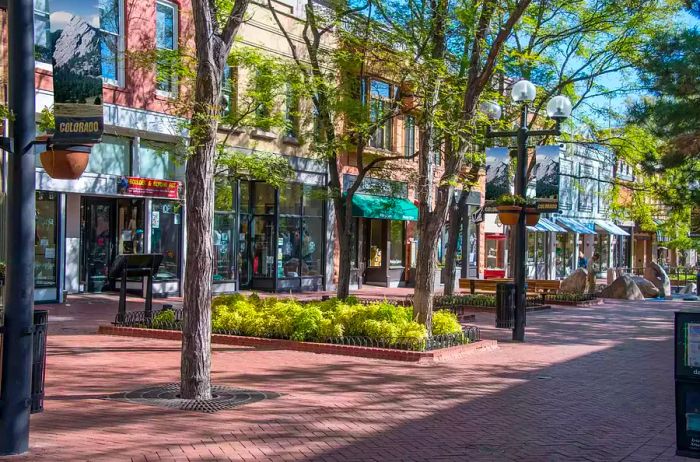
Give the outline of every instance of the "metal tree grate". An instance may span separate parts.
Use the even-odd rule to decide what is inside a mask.
[[[213,413],[234,408],[267,399],[274,399],[280,397],[279,393],[240,389],[217,385],[211,385],[212,398],[208,400],[199,400],[183,399],[179,397],[180,387],[179,382],[164,385],[149,387],[127,392],[110,395],[105,399],[189,411],[208,413]]]

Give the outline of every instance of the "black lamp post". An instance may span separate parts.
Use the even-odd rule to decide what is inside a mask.
[[[547,104],[547,117],[554,119],[556,123],[556,128],[547,130],[532,130],[528,128],[529,103],[535,100],[536,88],[532,83],[526,80],[521,80],[514,84],[512,90],[512,99],[521,105],[520,123],[518,129],[513,131],[492,131],[488,126],[486,137],[491,138],[504,137],[508,138],[517,137],[517,162],[515,176],[515,195],[525,198],[527,188],[527,172],[528,166],[527,143],[530,136],[557,136],[561,134],[560,127],[561,121],[569,117],[572,109],[571,103],[567,97],[561,95],[553,97]],[[526,297],[527,290],[526,273],[526,225],[524,207],[520,212],[518,222],[515,228],[515,251],[512,255],[514,259],[515,304],[513,340],[518,341],[525,341]],[[496,103],[487,102],[482,104],[481,109],[492,119],[499,119],[501,115],[501,108]]]
[[[2,363],[2,375],[0,395],[0,456],[21,453],[28,451],[31,395],[34,285],[35,203],[35,158],[33,148],[35,133],[34,45],[33,0],[7,0],[9,107],[14,117],[9,126],[12,143],[8,169],[7,248],[6,287],[3,334]]]

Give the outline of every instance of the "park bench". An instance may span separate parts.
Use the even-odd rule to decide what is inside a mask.
[[[460,289],[467,289],[471,294],[482,293],[496,293],[497,284],[507,282],[512,282],[512,279],[503,278],[491,279],[482,279],[460,278],[459,283]],[[557,293],[560,289],[561,281],[557,280],[549,280],[527,279],[528,289],[528,295],[536,295],[544,293]]]

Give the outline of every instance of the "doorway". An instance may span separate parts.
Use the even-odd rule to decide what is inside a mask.
[[[81,257],[80,282],[82,291],[91,293],[109,290],[108,274],[112,263],[118,254],[134,254],[143,253],[144,247],[144,211],[145,201],[141,199],[124,199],[89,197],[81,197],[81,242],[80,247]]]
[[[116,200],[110,199],[83,197],[81,204],[81,286],[85,292],[101,292],[106,289],[108,271],[115,254],[115,238],[114,234],[115,226],[115,211]]]

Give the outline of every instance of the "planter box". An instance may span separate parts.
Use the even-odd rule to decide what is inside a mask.
[[[268,349],[279,349],[308,352],[320,354],[329,354],[419,363],[434,363],[452,360],[480,351],[488,351],[497,348],[497,342],[493,340],[482,340],[468,344],[429,351],[410,351],[393,349],[296,341],[288,340],[217,334],[212,334],[212,344],[218,344],[254,347]],[[112,326],[103,325],[98,328],[99,334],[181,341],[182,336],[180,331]]]

